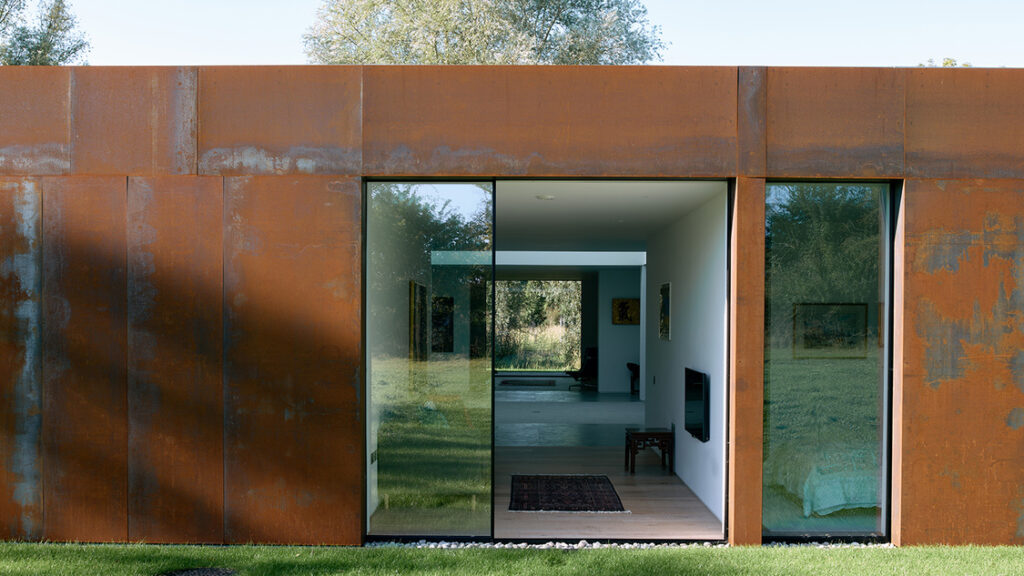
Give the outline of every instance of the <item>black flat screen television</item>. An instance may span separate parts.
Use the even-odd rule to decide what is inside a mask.
[[[709,378],[707,374],[686,368],[685,373],[685,380],[684,399],[685,413],[684,427],[687,432],[702,442],[707,442],[709,438]]]

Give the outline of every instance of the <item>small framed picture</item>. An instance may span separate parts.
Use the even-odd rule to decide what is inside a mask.
[[[612,298],[612,323],[626,325],[640,325],[640,298]]]
[[[671,283],[662,283],[659,289],[659,338],[666,341],[670,341],[671,337]]]

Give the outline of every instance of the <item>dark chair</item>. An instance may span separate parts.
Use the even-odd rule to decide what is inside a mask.
[[[632,395],[639,395],[639,382],[640,366],[636,363],[629,362],[625,364],[630,374],[630,391]]]
[[[576,380],[575,384],[570,385],[569,389],[590,390],[597,390],[597,373],[598,369],[597,360],[597,347],[588,347],[584,352],[580,370],[572,371],[568,371],[565,373]]]

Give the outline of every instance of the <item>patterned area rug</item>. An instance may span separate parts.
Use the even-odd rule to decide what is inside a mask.
[[[610,480],[605,475],[513,475],[509,510],[514,511],[606,512],[626,512]]]

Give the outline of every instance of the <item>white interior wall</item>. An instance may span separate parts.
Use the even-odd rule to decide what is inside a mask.
[[[675,472],[720,520],[724,518],[725,500],[725,419],[727,311],[727,194],[720,193],[648,241],[646,295],[646,390],[646,422],[648,426],[675,427]],[[710,440],[704,444],[684,431],[684,370],[687,366],[708,374],[710,381]],[[659,339],[659,288],[665,282],[671,282],[671,341]]]
[[[630,390],[630,375],[625,365],[629,362],[640,363],[640,325],[617,325],[612,323],[612,300],[616,298],[640,298],[640,271],[639,267],[622,270],[600,270],[598,276],[598,390],[602,393],[615,392],[627,394]]]

